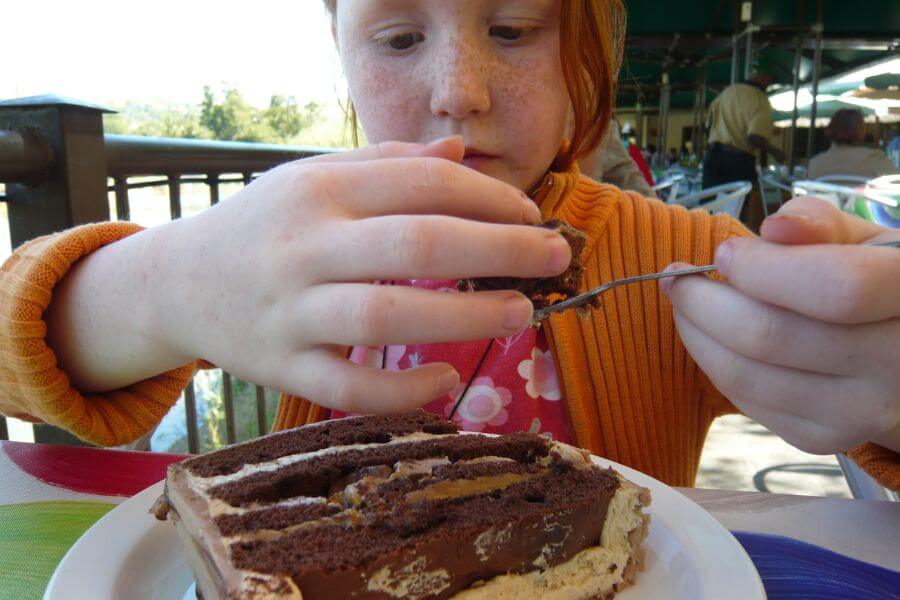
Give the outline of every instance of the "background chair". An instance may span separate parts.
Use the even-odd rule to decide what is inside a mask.
[[[786,192],[789,198],[792,194],[791,180],[782,178],[778,173],[771,171],[759,173],[758,181],[763,209],[764,217],[769,217],[769,208],[774,206],[776,211],[780,208],[784,202],[784,193]]]
[[[685,175],[681,173],[677,173],[666,178],[659,182],[651,188],[659,199],[665,202],[671,202],[677,198],[682,185],[687,179]]]
[[[672,203],[682,205],[688,208],[699,208],[714,214],[727,214],[738,219],[747,196],[753,188],[752,183],[748,181],[737,181],[705,189],[699,192],[675,199]]]

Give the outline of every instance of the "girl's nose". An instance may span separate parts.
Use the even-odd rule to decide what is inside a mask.
[[[438,50],[434,66],[432,90],[430,106],[432,113],[439,117],[450,117],[457,120],[462,120],[471,116],[483,115],[490,109],[489,66],[486,58],[477,56],[476,45],[456,38]]]

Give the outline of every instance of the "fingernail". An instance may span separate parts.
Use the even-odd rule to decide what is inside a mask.
[[[537,206],[532,200],[523,194],[522,197],[522,201],[525,208],[525,222],[532,225],[539,224],[542,220],[539,208]]]
[[[533,314],[533,305],[528,299],[516,294],[505,301],[504,328],[514,332],[518,332],[524,329],[529,323]]]
[[[733,245],[730,241],[726,240],[717,247],[715,254],[715,263],[718,271],[725,275],[728,273],[733,255]]]
[[[442,374],[439,378],[437,384],[437,391],[436,396],[441,396],[450,393],[459,385],[460,377],[458,373],[453,369]]]
[[[550,252],[549,253],[548,269],[555,273],[560,273],[568,267],[572,259],[571,250],[566,240],[560,234],[553,232],[548,232],[546,236]]]
[[[777,212],[765,221],[780,221],[778,220],[792,221],[796,223],[812,223],[816,220],[811,217],[802,213],[786,212]]]

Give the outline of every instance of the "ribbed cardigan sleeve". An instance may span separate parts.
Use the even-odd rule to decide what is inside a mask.
[[[72,387],[66,374],[58,368],[56,356],[46,341],[47,326],[43,316],[51,301],[55,286],[79,259],[102,247],[140,231],[140,226],[124,222],[109,222],[80,226],[63,232],[34,239],[20,246],[0,268],[0,413],[32,422],[44,422],[67,430],[89,443],[106,446],[122,445],[138,438],[158,423],[176,401],[197,366],[192,363],[120,389],[103,393],[82,393]]]

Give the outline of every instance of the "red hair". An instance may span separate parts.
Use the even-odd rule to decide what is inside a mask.
[[[623,0],[561,0],[560,25],[560,51],[562,70],[573,111],[574,120],[569,147],[562,158],[566,163],[588,154],[598,146],[607,130],[615,104],[618,72],[621,65],[624,46],[626,15]],[[355,112],[350,104],[348,113],[350,117],[353,136],[356,142],[356,125]],[[324,0],[325,6],[334,19],[337,0]]]

